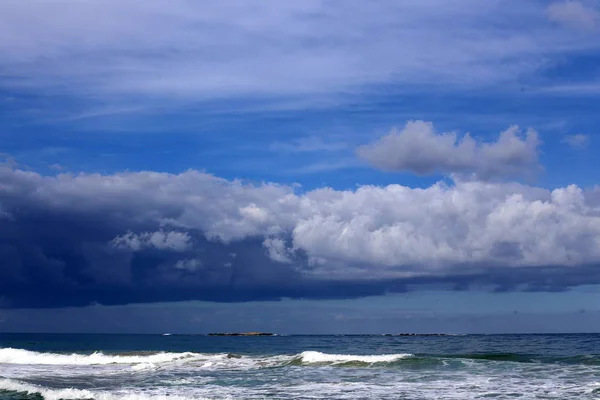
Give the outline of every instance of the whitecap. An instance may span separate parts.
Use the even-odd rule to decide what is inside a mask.
[[[51,389],[10,379],[0,379],[0,390],[5,390],[19,392],[24,392],[30,394],[39,393],[46,400],[58,400],[62,399],[69,400],[89,399],[100,400],[188,400],[189,397],[165,394],[149,394],[133,391],[108,392],[104,391],[92,391],[84,389],[75,389],[71,388],[65,389]],[[200,400],[204,399],[193,395],[194,399]]]
[[[99,352],[91,354],[69,354],[41,353],[22,349],[8,348],[0,348],[0,364],[53,365],[95,365],[118,364],[131,364],[162,363],[201,356],[200,354],[188,352],[180,353],[171,353],[163,352],[145,355],[110,355]]]
[[[413,356],[414,355],[406,353],[398,354],[368,355],[333,354],[329,354],[316,351],[305,351],[300,354],[303,363],[341,363],[352,362],[375,363],[383,363],[396,361]]]

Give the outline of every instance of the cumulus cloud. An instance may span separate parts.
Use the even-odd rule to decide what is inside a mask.
[[[600,243],[600,193],[571,186],[549,190],[518,184],[463,180],[416,189],[399,185],[361,187],[355,190],[318,189],[299,194],[289,186],[270,184],[252,185],[239,181],[230,181],[192,170],[176,174],[149,172],[129,172],[110,175],[88,174],[44,176],[5,165],[0,166],[0,202],[13,218],[0,223],[0,292],[13,304],[24,306],[86,304],[94,300],[103,303],[195,299],[235,301],[285,297],[361,296],[402,289],[408,283],[437,281],[463,285],[474,280],[507,288],[520,284],[539,291],[587,283],[599,283]],[[116,251],[106,244],[111,242],[135,251]]]
[[[570,147],[577,148],[584,148],[588,146],[590,142],[590,138],[589,135],[581,134],[576,134],[574,135],[567,135],[563,138],[563,142],[570,146]]]
[[[154,232],[143,232],[138,234],[131,232],[115,237],[111,242],[113,246],[122,249],[128,249],[134,251],[139,251],[145,248],[153,247],[160,250],[184,251],[190,247],[190,237],[186,232],[168,231],[166,232],[162,230]]]
[[[589,205],[581,189],[574,186],[548,191],[523,186],[488,184],[473,182],[457,182],[453,188],[440,184],[421,190],[392,185],[384,188],[364,187],[353,193],[331,193],[332,198],[323,201],[322,208],[329,210],[299,222],[294,229],[294,242],[297,247],[306,249],[313,258],[326,261],[338,260],[346,264],[378,265],[380,273],[385,270],[415,274],[447,272],[457,265],[500,265],[504,267],[557,265],[570,266],[597,262],[600,254],[595,247],[600,239],[600,223],[598,204]]]
[[[598,27],[600,20],[600,12],[596,9],[586,5],[580,1],[572,0],[565,0],[567,1],[556,2],[547,7],[547,13],[548,17],[551,21],[556,22],[571,28],[592,30]]]
[[[533,130],[522,133],[518,127],[514,126],[502,132],[496,142],[482,142],[471,137],[468,133],[460,138],[455,132],[441,133],[436,132],[432,123],[421,121],[411,121],[401,130],[395,130],[373,143],[361,146],[357,150],[358,156],[376,168],[388,171],[403,171],[424,175],[439,173],[446,174],[473,174],[476,178],[485,180],[498,178],[517,177],[534,172],[538,167],[538,147],[540,143],[537,133]]]

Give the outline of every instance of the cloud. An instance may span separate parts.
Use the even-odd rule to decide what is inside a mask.
[[[183,300],[243,301],[292,297],[355,297],[406,290],[407,285],[437,282],[466,287],[475,281],[509,291],[522,286],[534,290],[556,290],[585,283],[600,283],[600,193],[571,186],[550,190],[517,184],[457,180],[451,185],[439,183],[427,188],[412,188],[398,185],[368,186],[342,191],[325,188],[299,193],[289,186],[273,184],[250,185],[240,181],[230,181],[192,170],[176,174],[149,172],[127,172],[110,175],[88,174],[45,176],[4,164],[0,168],[0,202],[12,218],[0,221],[0,292],[14,307],[80,305],[96,301],[103,304]],[[128,251],[113,248],[114,242]]]
[[[288,174],[300,175],[334,171],[348,169],[353,169],[362,167],[355,159],[349,158],[340,158],[342,159],[327,161],[319,161],[294,168],[286,169],[288,170],[283,171]]]
[[[57,163],[55,163],[48,166],[48,168],[52,170],[60,171],[65,169],[65,167]]]
[[[332,152],[345,150],[349,147],[347,143],[339,142],[325,142],[321,137],[307,137],[294,140],[290,142],[275,142],[270,145],[269,149],[274,152],[293,153],[329,152]]]
[[[295,247],[306,250],[313,261],[324,264],[329,274],[333,273],[332,266],[337,261],[340,267],[337,273],[348,274],[352,265],[364,270],[354,272],[365,277],[373,273],[372,267],[377,265],[377,275],[421,276],[431,274],[457,273],[462,268],[490,266],[514,267],[523,266],[570,266],[596,263],[599,252],[592,247],[599,241],[600,224],[597,201],[592,204],[582,191],[574,186],[554,190],[550,192],[525,186],[463,182],[458,182],[452,188],[441,184],[422,190],[393,185],[381,188],[363,187],[354,192],[319,191],[306,195],[318,199],[320,212],[299,221],[293,230]],[[462,266],[457,272],[453,266]]]
[[[3,210],[2,205],[0,202],[0,222],[3,219],[8,219],[12,218],[11,214]]]
[[[566,135],[563,139],[562,141],[568,145],[573,148],[584,148],[588,146],[590,142],[590,138],[589,135],[581,134],[577,134],[573,135]]]
[[[291,251],[286,245],[285,241],[280,238],[266,238],[263,243],[264,246],[267,250],[269,258],[275,261],[283,263],[291,263],[290,255]]]
[[[556,2],[550,5],[547,9],[547,15],[550,20],[551,21],[559,23],[570,28],[590,30],[597,28],[600,21],[600,12],[596,9],[588,6],[579,1],[573,0],[565,0],[567,1]]]
[[[516,125],[501,133],[497,141],[488,143],[479,141],[467,134],[460,138],[455,132],[439,133],[435,131],[433,124],[422,121],[410,121],[401,131],[395,130],[373,143],[359,147],[356,152],[360,158],[375,167],[387,171],[411,172],[419,175],[444,174],[473,174],[476,178],[486,180],[498,178],[517,177],[534,172],[538,169],[538,147],[540,143],[537,133],[532,129],[523,134]]]
[[[29,1],[7,0],[0,5],[0,64],[5,78],[0,81],[0,88],[13,91],[60,93],[88,101],[93,98],[96,109],[138,112],[146,106],[172,103],[177,99],[198,101],[232,99],[251,99],[253,103],[265,101],[274,107],[284,103],[294,108],[309,108],[329,103],[327,98],[352,99],[353,95],[388,85],[399,85],[407,89],[446,86],[465,88],[499,86],[536,73],[542,60],[560,56],[567,52],[598,47],[597,42],[557,32],[546,24],[543,6],[536,3],[507,3],[500,7],[494,2],[463,0],[450,3],[440,0],[380,1],[375,5],[361,1],[327,1],[315,0],[296,2],[224,0],[200,5],[192,0],[152,0],[142,3],[111,0],[91,0],[82,2],[33,0]],[[85,109],[80,115],[94,115]]]
[[[184,232],[168,231],[169,232],[162,231],[150,232],[145,232],[138,234],[131,232],[116,237],[110,242],[115,248],[126,249],[133,251],[139,251],[145,248],[153,247],[160,250],[184,251],[190,247],[190,238],[188,234]]]
[[[177,262],[174,267],[181,270],[186,270],[190,272],[193,272],[201,268],[202,268],[202,261],[199,259],[194,258],[192,259],[186,259],[177,261]]]

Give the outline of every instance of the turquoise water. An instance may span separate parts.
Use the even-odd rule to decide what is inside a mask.
[[[477,335],[432,337],[426,336],[285,336],[263,337],[210,337],[199,335],[90,335],[0,334],[0,399],[140,399],[484,399],[583,399],[600,398],[600,335]]]

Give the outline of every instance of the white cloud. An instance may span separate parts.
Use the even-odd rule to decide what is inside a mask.
[[[65,167],[57,163],[55,163],[48,166],[48,168],[52,170],[61,171],[65,169]]]
[[[556,2],[550,5],[547,10],[548,17],[551,21],[556,22],[571,28],[592,30],[598,27],[600,20],[600,12],[596,9],[586,5],[580,1],[572,0],[565,0],[567,1]]]
[[[342,158],[337,160],[316,162],[308,164],[298,167],[285,170],[284,172],[288,174],[300,175],[334,171],[340,170],[358,168],[362,166],[354,159],[347,158]]]
[[[222,179],[192,170],[179,174],[144,172],[107,175],[90,174],[47,176],[3,166],[0,170],[0,199],[8,212],[22,206],[35,207],[56,213],[93,215],[108,220],[117,219],[123,223],[178,227],[178,231],[195,230],[202,232],[209,239],[227,243],[248,238],[260,238],[273,259],[300,261],[289,252],[307,257],[312,266],[308,273],[332,279],[347,279],[455,274],[474,269],[548,266],[571,267],[600,263],[600,194],[573,186],[551,190],[516,184],[504,184],[457,180],[453,185],[438,184],[422,189],[397,185],[364,187],[342,191],[325,188],[298,194],[291,187],[269,184],[256,186]],[[134,250],[150,246],[167,250],[188,248],[188,236],[181,232],[160,231],[125,235],[114,240],[117,245],[125,245]]]
[[[376,168],[388,171],[407,171],[422,175],[438,173],[449,174],[455,173],[464,174],[473,174],[480,179],[489,179],[521,176],[538,170],[538,151],[539,141],[537,133],[531,129],[523,134],[518,127],[512,127],[501,133],[497,141],[489,143],[478,141],[467,134],[460,138],[455,132],[439,133],[435,131],[433,124],[422,121],[411,121],[401,131],[395,130],[373,143],[359,147],[356,154]]]
[[[584,148],[588,146],[590,142],[590,138],[589,135],[581,134],[576,134],[574,135],[567,135],[563,138],[563,142],[574,148]]]
[[[287,142],[274,142],[269,147],[270,150],[275,152],[294,153],[325,152],[334,152],[348,149],[348,144],[343,142],[328,142],[319,137],[306,137]]]
[[[382,188],[365,187],[353,192],[338,193],[329,191],[326,199],[319,192],[308,194],[319,196],[319,213],[298,222],[294,229],[294,246],[308,251],[313,258],[321,260],[337,260],[344,264],[378,265],[391,268],[404,266],[404,272],[420,274],[425,270],[442,272],[454,265],[499,265],[504,266],[573,265],[597,261],[600,253],[594,246],[600,243],[600,209],[597,204],[590,205],[581,189],[574,186],[548,191],[525,186],[471,182],[458,182],[452,187],[439,184],[423,190],[393,185]]]
[[[282,239],[269,237],[264,240],[263,245],[267,250],[268,255],[272,260],[283,263],[291,263],[290,255],[291,251],[290,250]]]
[[[0,202],[0,220],[4,219],[8,219],[8,220],[12,219],[12,215],[7,212],[3,210],[2,204]]]
[[[0,3],[0,65],[7,79],[0,83],[3,87],[30,90],[57,87],[64,92],[111,100],[110,107],[128,111],[127,94],[135,99],[135,107],[143,106],[143,101],[181,98],[199,100],[251,97],[255,99],[275,96],[299,107],[311,107],[324,102],[323,95],[340,95],[345,99],[374,85],[383,84],[474,87],[514,82],[516,77],[536,72],[541,60],[573,50],[599,47],[596,40],[585,41],[554,30],[545,23],[544,8],[535,2],[498,3],[494,1],[464,0],[450,2],[443,0],[380,1],[375,4],[356,0],[340,1],[309,0],[299,2],[226,0],[200,3],[190,0],[151,0],[143,2],[126,2],[115,0],[70,1],[66,0],[5,0]],[[508,29],[493,28],[509,23]]]
[[[197,271],[198,269],[202,268],[203,265],[201,260],[196,258],[191,258],[193,259],[186,259],[177,261],[177,262],[174,266],[174,268],[191,272]]]
[[[111,242],[114,247],[135,251],[139,251],[148,248],[155,248],[161,250],[184,251],[191,247],[190,236],[186,232],[168,231],[166,232],[162,230],[154,232],[145,232],[137,234],[132,232],[129,232],[121,236],[115,237]]]

